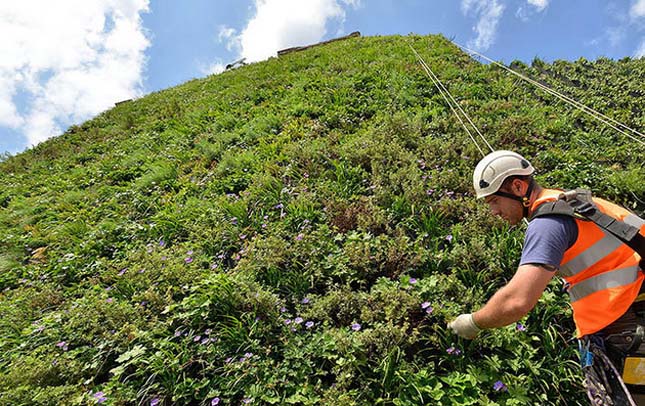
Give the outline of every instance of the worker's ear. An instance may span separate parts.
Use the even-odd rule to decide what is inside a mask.
[[[514,179],[512,183],[512,192],[521,196],[524,196],[528,188],[528,184],[524,181],[520,179]]]

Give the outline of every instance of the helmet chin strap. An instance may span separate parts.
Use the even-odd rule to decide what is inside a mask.
[[[522,204],[523,208],[523,217],[526,218],[528,217],[530,204],[530,197],[534,187],[534,180],[531,180],[529,183],[526,194],[522,197],[518,196],[508,193],[500,191],[495,192],[494,195],[508,198],[514,200],[518,201]]]

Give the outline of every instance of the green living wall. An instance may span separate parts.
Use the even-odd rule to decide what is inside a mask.
[[[523,227],[509,228],[472,195],[471,173],[481,155],[416,61],[410,44],[421,54],[495,148],[513,149],[532,159],[542,185],[563,188],[586,187],[641,214],[645,211],[644,147],[500,69],[474,61],[441,36],[354,38],[308,49],[197,80],[120,105],[24,153],[3,159],[0,169],[0,403],[16,405],[273,405],[585,405],[567,300],[554,280],[534,310],[519,324],[484,332],[474,341],[461,340],[445,329],[447,320],[479,307],[514,274],[522,247]],[[513,63],[511,67],[642,132],[644,126],[645,60],[641,59]]]

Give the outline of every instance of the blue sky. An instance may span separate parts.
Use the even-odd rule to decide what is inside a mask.
[[[645,0],[263,0],[3,0],[0,4],[0,56],[0,152],[18,153],[110,108],[118,101],[137,97],[222,71],[226,64],[243,57],[249,62],[261,61],[288,47],[313,43],[358,31],[363,35],[420,34],[441,34],[490,57],[508,63],[516,59],[529,62],[536,57],[549,61],[557,59],[574,60],[583,57],[592,60],[602,56],[614,59],[645,56]]]

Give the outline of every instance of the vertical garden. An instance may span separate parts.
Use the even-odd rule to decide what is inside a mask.
[[[0,403],[15,405],[461,405],[585,405],[568,301],[555,279],[532,312],[518,324],[485,332],[473,341],[461,340],[446,330],[446,322],[462,312],[477,309],[514,274],[523,242],[523,227],[509,228],[473,196],[470,175],[481,155],[423,71],[409,45],[420,53],[495,148],[515,150],[530,158],[543,185],[564,188],[585,187],[642,215],[645,209],[644,147],[494,66],[475,61],[441,36],[350,38],[189,82],[118,106],[0,164]],[[645,59],[514,62],[511,67],[639,131],[645,127]]]

